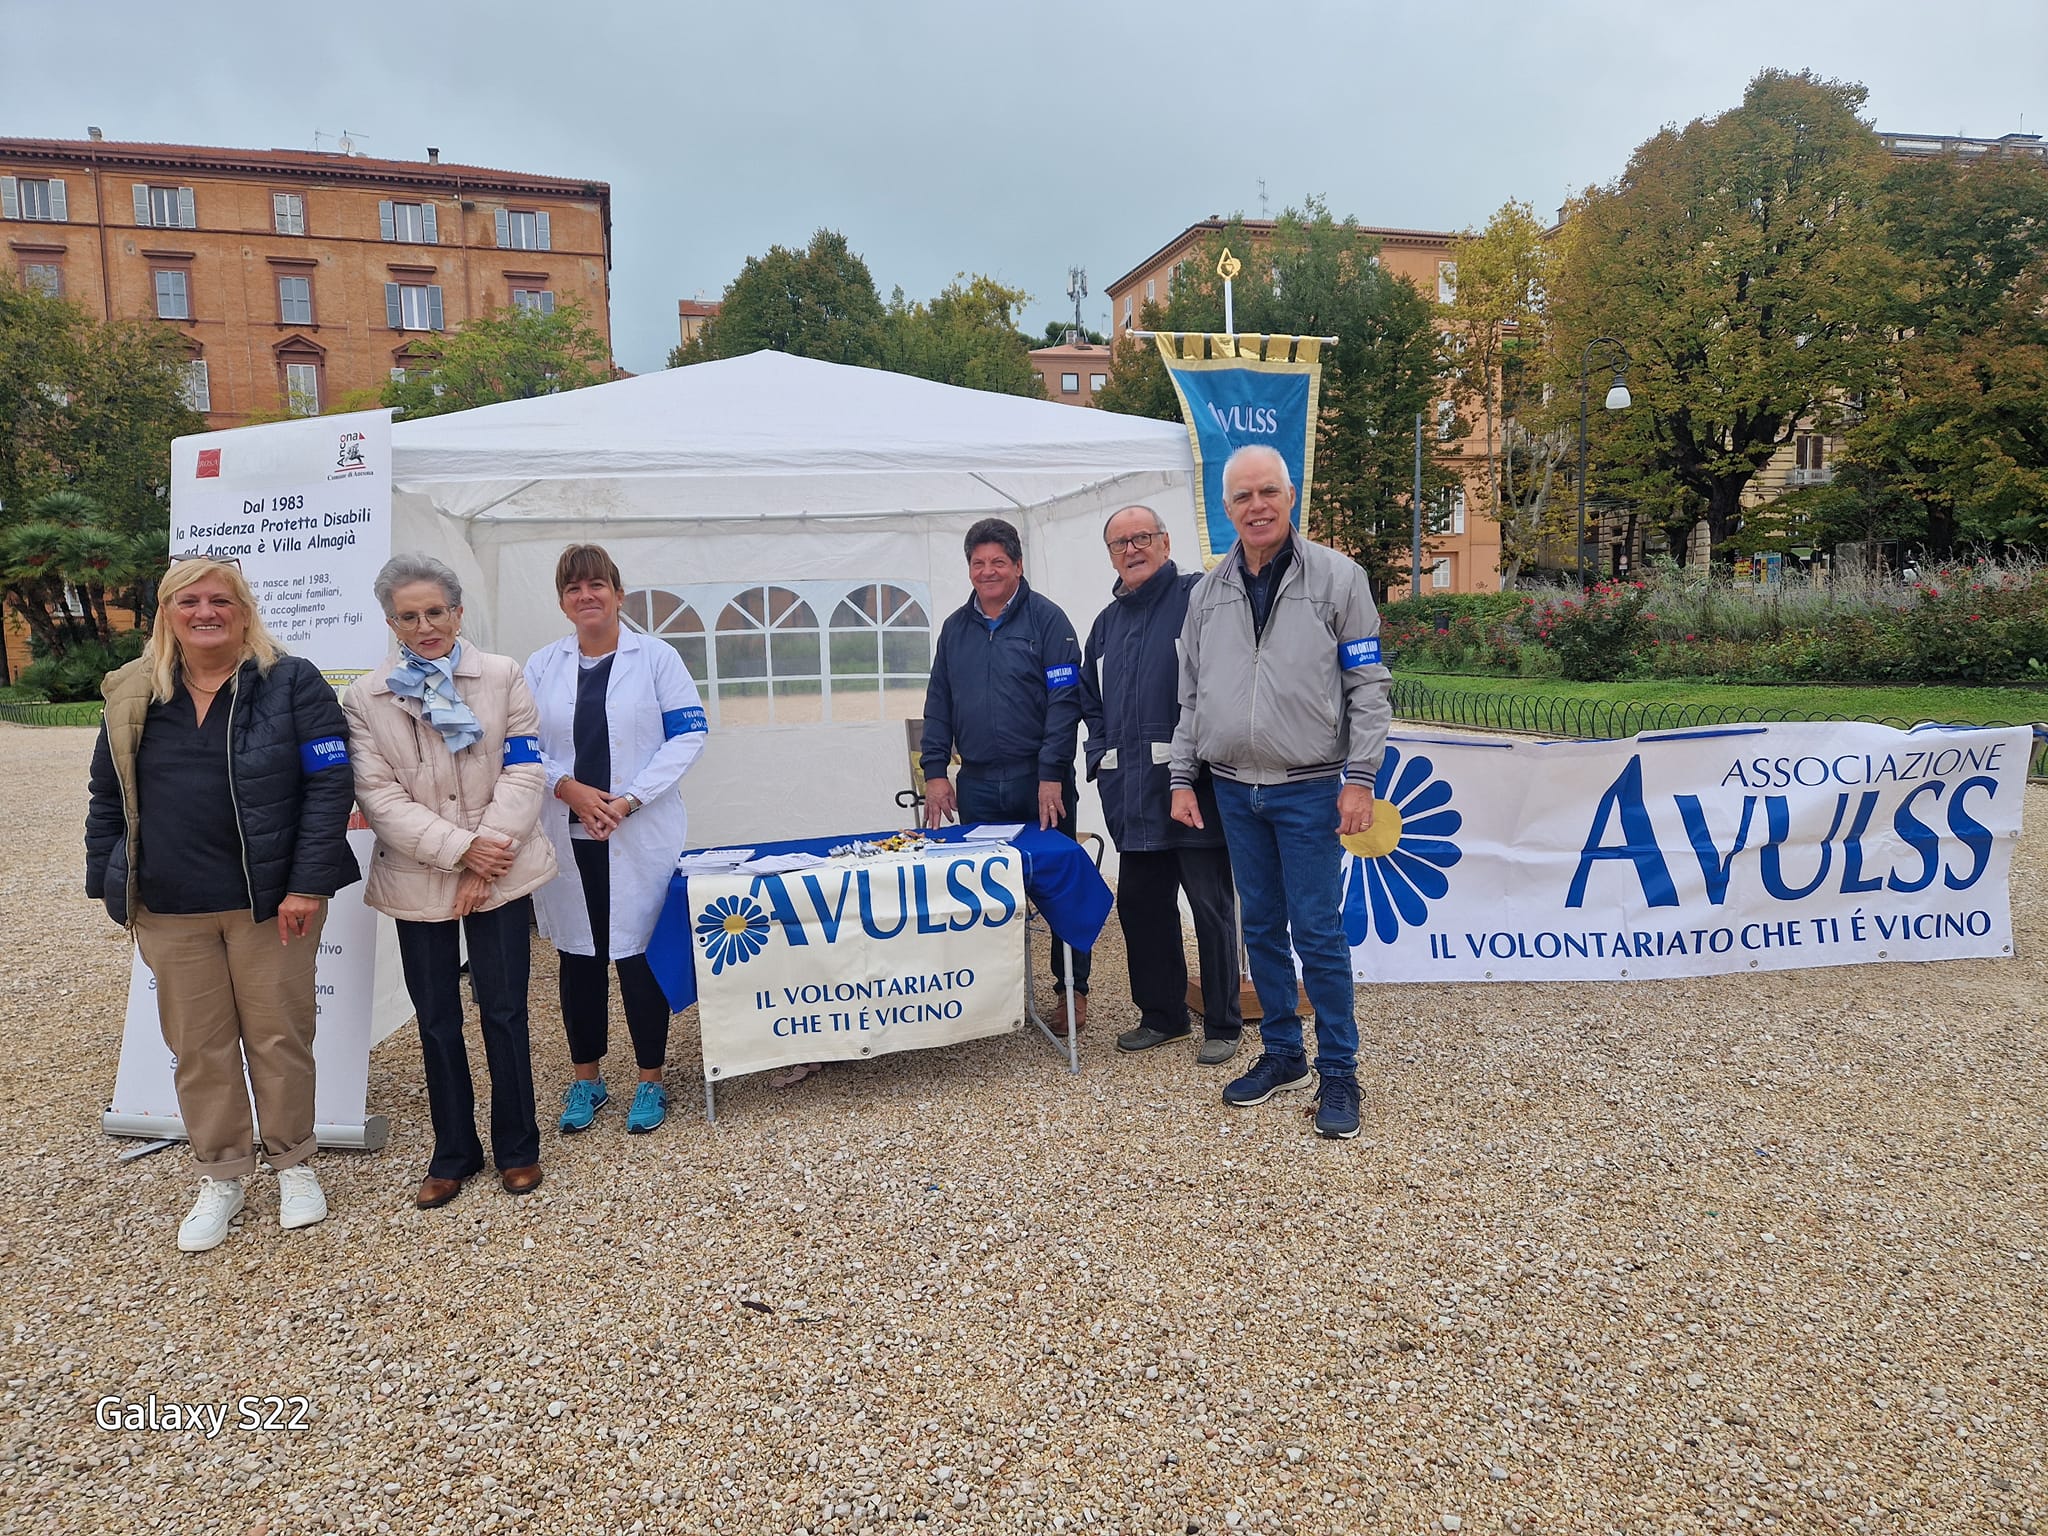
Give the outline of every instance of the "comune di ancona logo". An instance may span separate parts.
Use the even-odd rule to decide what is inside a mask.
[[[1398,747],[1387,746],[1377,782],[1387,790],[1375,803],[1373,824],[1367,831],[1340,838],[1347,855],[1343,915],[1346,940],[1354,948],[1371,936],[1383,943],[1394,943],[1404,923],[1414,928],[1426,923],[1429,902],[1442,899],[1449,891],[1447,872],[1463,857],[1452,837],[1462,828],[1462,815],[1450,806],[1453,791],[1449,781],[1435,777],[1431,759],[1418,755],[1404,759]]]
[[[363,448],[366,438],[362,432],[350,431],[339,435],[334,471],[326,478],[332,480],[374,473],[364,456]]]
[[[715,899],[700,914],[695,925],[698,938],[716,976],[728,966],[743,963],[758,954],[766,945],[770,926],[767,914],[751,898],[728,896]]]

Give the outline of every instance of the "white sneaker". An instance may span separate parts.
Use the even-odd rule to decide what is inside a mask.
[[[330,1212],[316,1174],[310,1167],[299,1165],[279,1171],[280,1225],[285,1230],[293,1230],[313,1225],[325,1219]]]
[[[178,1248],[185,1252],[204,1252],[219,1246],[227,1236],[232,1218],[243,1209],[244,1191],[240,1179],[217,1180],[203,1176],[198,1197],[190,1213],[178,1230]]]

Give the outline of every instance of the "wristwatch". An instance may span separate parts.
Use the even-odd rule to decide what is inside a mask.
[[[628,794],[624,798],[627,803],[626,814],[630,816],[642,808],[643,802],[636,796]]]

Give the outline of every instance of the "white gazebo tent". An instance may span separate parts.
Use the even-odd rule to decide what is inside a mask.
[[[902,716],[919,712],[922,688],[904,676],[892,694],[879,674],[918,668],[919,646],[968,595],[961,538],[977,518],[1004,515],[1022,532],[1027,579],[1065,609],[1083,640],[1113,581],[1099,531],[1115,508],[1142,501],[1162,513],[1184,567],[1196,556],[1189,436],[1175,424],[936,384],[913,377],[763,353],[394,425],[394,547],[437,554],[465,577],[468,632],[490,648],[520,657],[568,631],[552,590],[553,563],[566,542],[602,542],[618,561],[634,600],[628,618],[677,640],[707,696],[713,738],[687,785],[692,843],[739,842],[901,825],[909,767]]]

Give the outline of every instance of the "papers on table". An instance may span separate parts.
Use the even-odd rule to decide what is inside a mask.
[[[826,858],[814,854],[793,852],[791,853],[764,855],[746,860],[738,866],[737,872],[756,874],[782,873],[819,867],[829,862]]]
[[[723,873],[731,872],[756,856],[753,848],[727,848],[686,853],[678,858],[676,866],[677,872],[685,875]]]
[[[962,833],[961,842],[1010,842],[1026,828],[1024,823],[1006,824],[982,824],[969,827]]]

